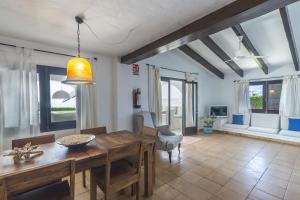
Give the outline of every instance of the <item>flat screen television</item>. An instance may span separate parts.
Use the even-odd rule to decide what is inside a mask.
[[[209,112],[210,116],[214,116],[213,115],[217,117],[227,117],[228,115],[228,107],[226,106],[220,105],[216,105],[218,106],[210,106],[209,108]]]

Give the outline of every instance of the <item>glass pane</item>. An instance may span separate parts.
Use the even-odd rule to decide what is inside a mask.
[[[275,84],[269,84],[268,87],[268,110],[279,110],[279,106],[281,93],[282,84],[281,83],[277,83]]]
[[[169,92],[168,86],[168,82],[164,81],[161,81],[162,91],[162,125],[168,125],[169,118],[169,114],[168,109],[169,105],[168,90]]]
[[[196,107],[195,102],[196,104],[196,95],[195,88],[197,87],[193,87],[193,84],[191,83],[186,83],[186,127],[191,127],[196,126],[195,120],[196,118],[196,113],[195,111]]]
[[[171,80],[170,83],[171,100],[170,98],[171,106],[170,112],[171,120],[171,130],[175,132],[179,132],[182,133],[182,103],[183,105],[182,100],[183,97],[182,92],[182,81],[177,81]]]
[[[251,109],[263,109],[263,85],[250,85],[249,90],[250,99],[251,105]]]
[[[55,122],[70,121],[76,120],[76,94],[75,96],[76,87],[72,85],[70,85],[62,84],[61,81],[65,80],[67,76],[59,75],[50,75],[50,96],[51,102],[50,100],[51,106],[51,122]]]

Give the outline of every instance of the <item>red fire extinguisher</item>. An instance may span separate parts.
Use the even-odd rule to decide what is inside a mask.
[[[134,108],[141,108],[141,92],[139,88],[135,89],[133,91],[133,104]]]

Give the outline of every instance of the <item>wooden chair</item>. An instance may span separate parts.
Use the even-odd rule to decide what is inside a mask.
[[[135,189],[136,199],[138,200],[140,192],[139,187],[139,183],[141,166],[142,152],[143,152],[142,147],[142,142],[136,142],[126,146],[122,146],[118,147],[108,150],[107,162],[105,167],[99,168],[95,168],[91,170],[91,177],[104,193],[105,196],[104,199],[107,200],[110,194],[120,191],[130,186]],[[125,158],[133,156],[138,157],[138,163],[132,166],[128,164]]]
[[[38,145],[50,143],[55,142],[55,136],[54,134],[50,134],[48,135],[44,135],[32,137],[25,138],[12,140],[12,149],[16,147],[20,148],[27,144],[27,143],[31,142],[31,145]]]
[[[1,179],[0,177],[0,200],[7,200],[6,188],[4,179]]]
[[[158,138],[158,130],[157,128],[153,128],[145,126],[144,126],[142,130],[142,134],[147,137],[151,137],[154,138],[155,142],[152,148],[152,156],[151,156],[153,160],[152,161],[152,180],[154,184],[156,180],[156,168],[155,170],[156,162],[156,142]]]
[[[107,132],[106,126],[102,127],[100,127],[85,129],[80,130],[80,134],[90,134],[95,135],[106,134]],[[82,174],[82,179],[83,187],[86,187],[86,171],[83,171]]]
[[[75,160],[65,160],[67,161],[59,162],[54,164],[48,165],[41,167],[35,168],[3,177],[0,181],[0,200],[41,200],[39,199],[48,200],[74,200],[75,180]],[[58,179],[61,179],[70,175],[70,186],[67,181],[63,181],[57,182]]]

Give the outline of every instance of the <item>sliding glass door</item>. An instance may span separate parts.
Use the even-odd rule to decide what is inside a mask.
[[[197,133],[197,82],[188,82],[184,80],[171,78],[161,77],[162,91],[162,125],[169,125],[171,130],[175,132],[183,133],[184,135]]]

